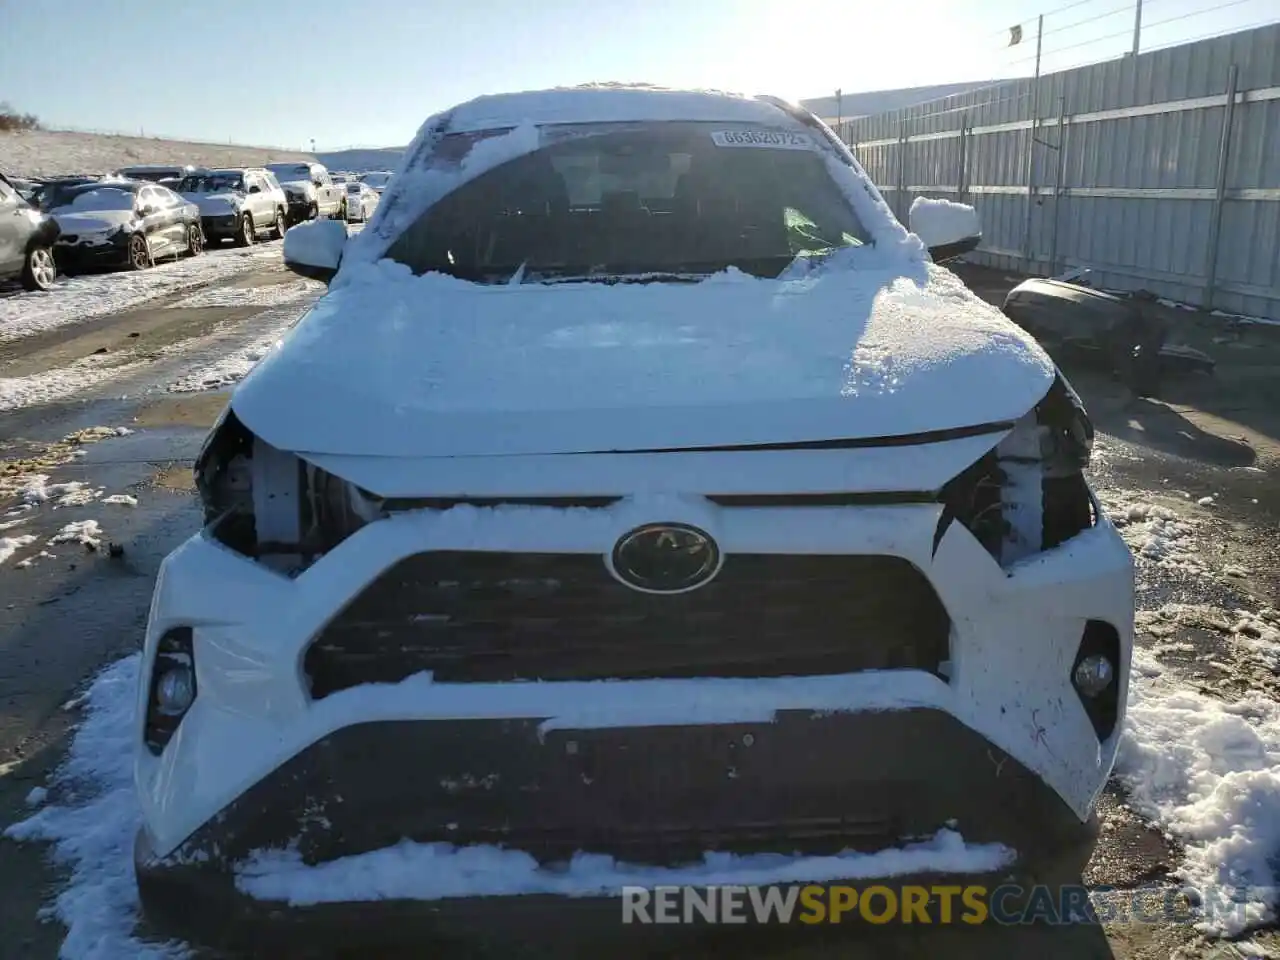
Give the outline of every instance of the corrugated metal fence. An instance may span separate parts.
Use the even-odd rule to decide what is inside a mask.
[[[1092,267],[1100,285],[1124,289],[1145,288],[1175,299],[1227,311],[1280,320],[1280,24],[1045,76],[1013,82],[842,124],[841,133],[905,224],[912,199],[922,194],[973,202],[983,221],[985,243],[970,258],[997,267],[1050,275],[1070,266]]]

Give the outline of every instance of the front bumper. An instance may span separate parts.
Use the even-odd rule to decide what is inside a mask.
[[[224,239],[234,237],[238,231],[239,227],[240,215],[233,212],[231,213],[201,216],[201,223],[204,234],[207,239]]]
[[[1101,743],[1069,679],[1087,621],[1103,620],[1120,634],[1119,690],[1127,689],[1133,613],[1132,561],[1128,549],[1105,519],[1095,528],[1006,571],[956,522],[941,528],[935,503],[867,507],[725,508],[694,500],[656,504],[639,498],[597,511],[520,507],[406,512],[364,527],[295,578],[283,577],[199,533],[165,559],[152,601],[139,694],[139,742],[157,641],[171,627],[192,627],[198,696],[161,756],[140,749],[135,774],[146,831],[139,875],[144,891],[227,879],[226,867],[256,849],[297,842],[317,862],[391,845],[402,837],[457,843],[503,843],[551,861],[581,848],[611,853],[623,860],[664,864],[707,849],[833,851],[849,846],[881,847],[954,821],[966,840],[1001,839],[1027,854],[1070,847],[1111,770],[1124,713]],[[370,584],[406,558],[434,551],[494,550],[603,556],[622,533],[653,520],[690,523],[712,532],[728,558],[747,554],[895,556],[924,573],[950,617],[949,660],[940,671],[883,669],[837,675],[525,682],[434,682],[426,676],[312,697],[304,664],[312,641]],[[877,637],[859,623],[850,644],[876,644]],[[192,861],[203,861],[199,881],[187,879]]]
[[[166,857],[158,856],[144,830],[135,847],[135,870],[147,917],[168,933],[232,947],[296,944],[299,930],[332,949],[334,936],[355,938],[350,946],[394,946],[418,944],[428,936],[482,937],[492,928],[594,924],[604,933],[620,929],[617,893],[565,898],[534,893],[413,900],[390,892],[388,899],[319,904],[282,912],[285,902],[255,899],[237,889],[230,864],[291,837],[305,862],[317,863],[394,845],[405,837],[460,845],[485,841],[528,852],[544,863],[565,862],[578,849],[611,851],[623,862],[697,862],[707,848],[826,855],[846,849],[879,850],[954,822],[969,842],[1003,842],[1019,850],[1019,862],[983,878],[991,888],[1013,878],[1026,885],[1080,876],[1096,837],[1094,820],[1082,822],[1040,778],[940,709],[904,710],[814,717],[809,711],[787,711],[768,723],[538,732],[537,723],[499,720],[377,722],[350,726],[327,736],[260,781]],[[725,791],[725,770],[734,770],[734,790]],[[515,810],[523,826],[503,829]]]
[[[122,233],[99,238],[80,239],[70,242],[61,238],[54,246],[55,261],[63,268],[88,268],[106,266],[118,266],[128,263],[128,236]]]
[[[287,199],[287,218],[291,224],[309,219],[313,210],[317,207],[316,199],[290,194]]]

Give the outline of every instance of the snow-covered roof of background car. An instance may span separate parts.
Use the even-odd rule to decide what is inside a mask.
[[[656,120],[711,121],[761,123],[793,122],[777,107],[765,101],[713,90],[676,90],[652,86],[603,84],[480,96],[451,110],[448,132],[468,132],[516,127],[523,123],[545,124]]]

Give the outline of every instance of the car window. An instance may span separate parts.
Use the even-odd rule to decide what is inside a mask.
[[[280,188],[279,182],[275,175],[269,171],[263,174],[265,180],[269,188],[273,190]]]
[[[645,123],[625,129],[597,126],[566,132],[559,141],[503,164],[468,182],[435,204],[392,243],[386,255],[418,272],[438,271],[481,282],[501,282],[524,266],[526,279],[670,273],[704,275],[732,266],[760,276],[776,276],[799,255],[813,256],[868,242],[868,235],[829,170],[825,148],[806,132],[759,127],[726,128],[724,124],[696,123]],[[445,137],[438,154],[466,156],[468,143],[451,145]]]
[[[156,187],[154,191],[160,205],[167,208],[171,208],[180,204],[180,198],[173,192],[167,188],[163,187]]]
[[[137,203],[139,207],[152,206],[158,205],[160,201],[155,189],[151,187],[144,187],[137,193]]]

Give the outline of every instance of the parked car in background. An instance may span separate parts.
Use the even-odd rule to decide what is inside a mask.
[[[361,181],[376,191],[380,194],[383,192],[393,175],[390,171],[375,171],[363,174],[360,178]]]
[[[49,178],[37,182],[31,198],[33,205],[46,212],[54,207],[62,205],[72,189],[91,183],[103,182],[103,177],[95,175],[77,175],[71,176]]]
[[[192,165],[137,165],[121,168],[113,173],[116,177],[133,180],[141,180],[150,182],[179,181],[184,177],[192,173],[197,172],[199,168]]]
[[[352,221],[363,222],[367,221],[377,207],[380,197],[377,191],[363,183],[357,181],[346,183],[347,197],[347,220]]]
[[[241,168],[204,171],[190,175],[179,182],[177,193],[199,207],[203,230],[207,243],[218,243],[230,237],[240,246],[250,246],[260,233],[270,232],[275,239],[283,238],[287,221],[287,198],[279,183],[271,173],[263,168]]]
[[[205,249],[199,208],[163,186],[140,181],[103,181],[69,188],[62,198],[62,203],[49,211],[61,230],[54,247],[56,258],[63,270],[77,270],[97,266],[124,266],[134,270],[147,269],[159,258],[199,254]]]
[[[334,184],[327,170],[322,164],[302,161],[266,164],[266,169],[272,172],[280,182],[288,199],[287,215],[288,225],[320,217],[346,219],[346,193],[342,186]]]
[[[52,286],[56,276],[55,262],[52,247],[59,230],[57,222],[42,213],[20,195],[13,182],[0,175],[0,282],[17,278],[27,290],[45,290]]]
[[[16,191],[21,198],[30,203],[35,192],[39,185],[38,181],[15,177],[8,177],[9,186]]]

